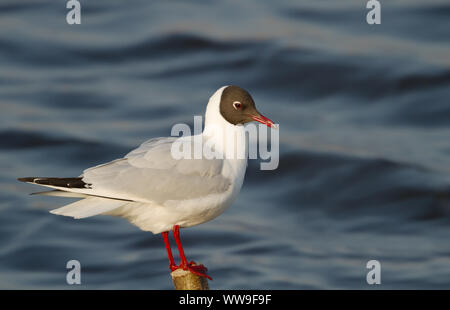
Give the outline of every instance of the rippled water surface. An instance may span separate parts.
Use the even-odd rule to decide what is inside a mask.
[[[207,265],[213,278],[212,289],[301,289],[370,288],[366,282],[366,262],[375,258],[382,263],[382,288],[406,289],[427,288],[450,288],[450,6],[448,1],[382,1],[382,25],[367,26],[365,1],[215,1],[82,1],[82,25],[68,26],[64,1],[4,0],[0,3],[0,224],[0,288],[36,289],[47,288],[67,289],[65,264],[75,258],[82,264],[82,288],[103,289],[172,289],[162,237],[141,231],[124,220],[108,216],[78,220],[50,215],[47,210],[66,204],[70,199],[27,196],[38,188],[15,181],[20,176],[77,176],[87,167],[118,158],[148,138],[170,135],[171,126],[180,122],[192,124],[194,115],[203,115],[208,97],[221,85],[235,84],[249,89],[261,111],[280,124],[280,167],[274,171],[260,171],[258,161],[251,161],[241,193],[234,205],[216,220],[181,232],[188,256]]]

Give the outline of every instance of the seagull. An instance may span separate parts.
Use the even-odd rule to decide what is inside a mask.
[[[169,260],[169,267],[171,271],[181,268],[202,277],[212,280],[207,273],[207,268],[203,265],[187,260],[180,239],[180,229],[194,226],[214,219],[226,210],[234,201],[241,190],[247,165],[247,156],[240,158],[229,156],[217,156],[211,159],[203,158],[174,158],[172,148],[178,137],[163,137],[148,140],[122,158],[84,170],[81,176],[68,178],[46,177],[33,177],[17,178],[20,181],[47,187],[52,190],[32,194],[66,197],[82,198],[78,201],[50,211],[50,213],[80,219],[98,215],[110,215],[124,218],[144,231],[149,231],[155,234],[162,234]],[[271,120],[259,113],[251,96],[246,90],[237,86],[230,85],[219,88],[210,98],[206,108],[204,131],[198,136],[190,136],[187,138],[199,138],[214,144],[216,154],[223,155],[233,146],[246,152],[248,144],[246,139],[236,141],[233,137],[240,134],[245,134],[245,124],[255,120],[272,128],[278,128]],[[180,264],[176,266],[168,238],[171,229],[179,252]]]

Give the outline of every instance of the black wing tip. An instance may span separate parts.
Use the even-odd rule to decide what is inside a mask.
[[[17,178],[18,181],[23,182],[32,182],[37,178],[33,177],[23,177],[21,178]]]
[[[79,178],[56,178],[50,177],[52,178],[46,177],[26,177],[22,178],[18,178],[17,180],[23,182],[32,183],[42,185],[49,185],[58,187],[69,188],[89,188],[91,184],[88,184],[82,181],[82,178],[78,177]]]

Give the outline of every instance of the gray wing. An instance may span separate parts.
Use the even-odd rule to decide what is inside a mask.
[[[140,147],[134,150],[121,159],[85,170],[81,179],[90,186],[89,193],[95,195],[135,201],[164,203],[169,200],[182,200],[199,198],[211,194],[225,192],[231,185],[231,181],[221,175],[224,160],[218,159],[209,160],[205,159],[174,159],[171,154],[172,143],[178,138],[156,138],[143,143]]]

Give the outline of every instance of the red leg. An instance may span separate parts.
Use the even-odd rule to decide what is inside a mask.
[[[179,225],[175,225],[173,228],[173,233],[177,247],[179,251],[181,262],[182,266],[184,264],[182,263],[187,263],[187,262],[182,245],[181,243],[179,231]]]
[[[206,274],[207,270],[207,268],[203,265],[197,265],[192,261],[188,263],[184,253],[184,251],[181,243],[179,231],[179,225],[175,225],[173,229],[173,232],[176,243],[179,251],[181,262],[178,268],[181,268],[185,270],[188,270],[193,273],[199,276],[205,277],[211,280],[212,280],[212,278]]]
[[[168,237],[168,232],[163,232],[162,234],[167,252],[169,261],[169,267],[171,270],[172,271],[176,270],[178,268],[175,264],[171,249],[170,243]]]

